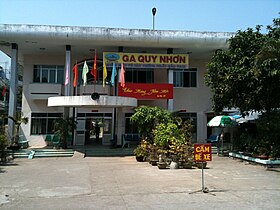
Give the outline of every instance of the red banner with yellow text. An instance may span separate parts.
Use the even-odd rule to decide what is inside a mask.
[[[133,97],[133,98],[142,99],[172,99],[173,97],[173,84],[157,84],[137,83],[127,83],[126,82],[125,87],[121,87],[119,83],[118,88],[118,96]]]

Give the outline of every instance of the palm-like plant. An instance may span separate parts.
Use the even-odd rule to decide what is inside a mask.
[[[19,136],[19,132],[20,126],[22,123],[27,124],[28,122],[28,117],[23,117],[23,113],[19,112],[16,112],[15,116],[14,117],[10,116],[7,117],[13,121],[15,126],[14,127],[15,131],[14,132],[14,136],[12,140],[12,144],[18,144]]]

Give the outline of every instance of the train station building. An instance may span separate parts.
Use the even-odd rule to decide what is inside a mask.
[[[102,145],[111,145],[112,139],[117,146],[122,146],[122,135],[128,133],[137,133],[137,129],[129,120],[136,107],[143,105],[150,106],[158,106],[173,112],[177,112],[184,119],[191,119],[195,129],[193,136],[193,142],[203,142],[210,134],[206,124],[213,115],[211,97],[211,90],[205,85],[204,76],[207,71],[207,64],[217,49],[228,49],[227,41],[234,33],[214,32],[204,32],[161,30],[83,27],[34,25],[17,25],[1,24],[0,29],[0,50],[11,57],[11,71],[9,111],[10,116],[14,115],[16,111],[17,81],[18,64],[23,65],[23,74],[22,111],[24,116],[29,118],[29,122],[22,126],[21,132],[29,141],[29,146],[44,146],[46,136],[53,134],[53,122],[57,117],[68,115],[78,122],[73,141],[74,146],[90,145],[96,140],[91,132],[96,124],[101,126],[100,141],[95,143]],[[8,121],[10,131],[12,122]],[[97,70],[93,74],[94,64]]]

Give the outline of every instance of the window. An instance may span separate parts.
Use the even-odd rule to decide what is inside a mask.
[[[140,69],[129,68],[125,69],[125,80],[126,82],[139,83],[153,83],[154,81],[154,73],[153,69]]]
[[[195,142],[196,142],[197,138],[197,113],[189,113],[185,112],[181,112],[178,114],[178,118],[179,117],[181,118],[183,122],[187,120],[191,120],[190,121],[193,126],[192,137],[192,141]]]
[[[64,66],[52,65],[34,65],[33,76],[33,82],[40,83],[52,83],[63,84],[64,78],[63,79],[64,71]]]
[[[56,118],[62,117],[62,113],[32,113],[31,116],[31,135],[42,134],[53,134],[54,132],[54,122]]]
[[[174,87],[197,87],[197,69],[195,68],[190,68],[192,69],[178,70],[174,70],[173,76],[174,80]]]

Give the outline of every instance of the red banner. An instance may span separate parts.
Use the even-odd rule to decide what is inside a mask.
[[[127,83],[126,82],[125,87],[121,87],[119,83],[118,86],[118,96],[133,97],[133,98],[142,99],[172,99],[173,97],[173,84],[156,84],[136,83]]]
[[[211,144],[194,144],[194,161],[199,162],[213,161],[212,160],[212,153],[211,148],[212,150]]]

